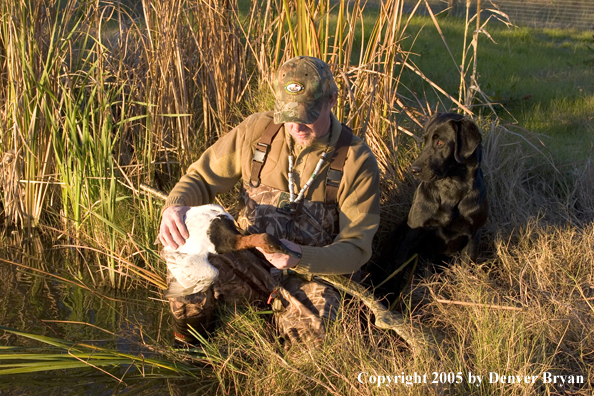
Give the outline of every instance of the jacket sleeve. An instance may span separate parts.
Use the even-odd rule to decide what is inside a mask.
[[[372,252],[372,242],[379,225],[380,213],[379,190],[379,171],[376,159],[368,148],[362,153],[358,152],[352,153],[355,158],[363,159],[355,162],[350,168],[344,167],[343,178],[344,183],[339,190],[339,220],[340,232],[331,245],[321,247],[302,246],[302,257],[298,266],[310,273],[325,274],[348,274],[356,271],[370,259]]]

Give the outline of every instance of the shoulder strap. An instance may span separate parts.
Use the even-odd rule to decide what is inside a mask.
[[[268,154],[272,141],[280,129],[283,124],[276,124],[272,120],[264,131],[259,141],[256,145],[251,167],[250,184],[251,187],[258,187],[260,184],[260,175]]]
[[[335,206],[337,203],[338,189],[342,178],[344,165],[346,160],[347,153],[351,143],[353,135],[352,130],[342,123],[342,129],[333,154],[334,158],[327,173],[325,191],[325,202],[327,206]]]

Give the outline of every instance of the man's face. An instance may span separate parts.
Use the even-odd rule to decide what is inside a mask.
[[[327,134],[330,126],[330,115],[332,107],[336,101],[337,95],[335,94],[330,100],[330,101],[323,106],[320,112],[318,119],[312,124],[300,124],[292,122],[284,123],[285,127],[291,136],[294,138],[298,145],[307,147],[311,145],[315,140]]]
[[[313,142],[313,141],[319,137],[321,137],[319,128],[316,128],[316,124],[322,119],[322,114],[313,124],[285,123],[285,127],[293,138],[294,138],[298,145],[303,146],[310,146]]]

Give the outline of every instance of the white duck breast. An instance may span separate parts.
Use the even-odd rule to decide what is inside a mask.
[[[189,294],[206,291],[218,277],[219,271],[208,262],[208,253],[216,253],[215,247],[208,237],[207,232],[213,219],[223,216],[233,219],[221,206],[210,204],[190,208],[186,214],[184,220],[189,233],[189,237],[185,244],[175,250],[169,247],[164,248],[162,254],[167,263],[167,268],[185,290]]]

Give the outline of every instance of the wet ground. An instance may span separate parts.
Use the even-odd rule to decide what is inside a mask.
[[[0,248],[0,274],[3,284],[0,290],[0,325],[30,334],[51,337],[70,342],[82,343],[138,356],[163,358],[163,353],[170,349],[170,320],[167,307],[163,300],[160,292],[153,287],[137,286],[124,291],[115,291],[111,288],[95,287],[87,270],[87,258],[75,250],[58,249],[39,237],[24,241],[18,235],[3,239]],[[123,365],[118,367],[107,367],[103,371],[93,367],[64,370],[43,371],[30,374],[0,375],[0,395],[109,395],[114,394],[137,395],[161,395],[170,394],[170,385],[162,373],[153,377],[139,371],[138,365]],[[51,352],[51,345],[0,330],[0,372],[15,363],[14,354],[25,351],[39,354],[40,358]],[[53,353],[69,353],[62,349]],[[100,274],[94,273],[95,282]],[[78,277],[82,272],[88,275]]]

